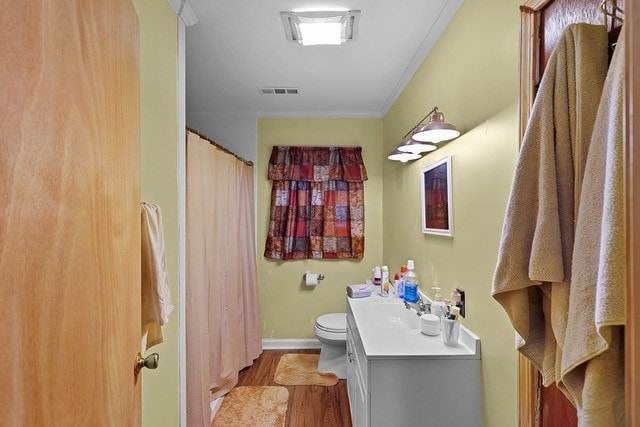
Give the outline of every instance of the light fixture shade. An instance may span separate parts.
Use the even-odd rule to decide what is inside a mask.
[[[429,143],[418,141],[410,137],[409,137],[403,141],[403,143],[396,149],[402,152],[417,154],[433,151],[437,149],[437,146]]]
[[[307,46],[310,45],[338,45],[350,41],[355,41],[357,36],[360,12],[358,9],[353,11],[315,12],[281,12],[281,16],[285,29],[285,33],[287,40]]]
[[[405,163],[411,160],[415,160],[420,158],[421,156],[422,155],[408,152],[402,152],[397,149],[395,150],[389,154],[387,158],[390,160],[399,161],[403,163]]]
[[[436,111],[430,116],[430,122],[426,125],[421,126],[417,128],[412,137],[415,141],[437,143],[455,138],[459,136],[460,132],[451,124],[444,122],[444,117],[443,113]]]

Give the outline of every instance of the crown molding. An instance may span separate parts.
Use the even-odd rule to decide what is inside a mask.
[[[182,1],[180,0],[167,0],[168,3],[176,15],[179,15],[179,12]]]
[[[261,111],[257,113],[257,118],[356,118],[360,119],[369,118],[383,118],[383,115],[378,111],[340,111],[330,112],[322,110],[314,111],[298,111],[282,110],[280,111]]]
[[[382,115],[385,116],[405,88],[425,59],[431,49],[435,44],[450,22],[464,1],[465,0],[448,0],[446,4],[432,28],[423,41],[411,62],[385,102],[382,108]],[[535,0],[539,2],[544,0]]]
[[[176,15],[181,18],[186,26],[192,26],[199,22],[198,21],[197,17],[190,6],[187,0],[166,0]]]

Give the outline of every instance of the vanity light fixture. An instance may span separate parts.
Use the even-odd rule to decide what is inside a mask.
[[[421,141],[416,141],[410,136],[406,136],[401,144],[397,149],[402,152],[412,153],[415,154],[419,154],[436,150],[437,146],[433,144]]]
[[[285,29],[285,33],[287,40],[307,46],[310,45],[339,45],[346,42],[355,41],[357,37],[359,21],[361,10],[353,10],[351,11],[330,11],[296,12],[289,11],[281,12],[281,16]]]
[[[421,156],[420,154],[407,152],[402,152],[397,149],[395,150],[389,154],[387,158],[390,160],[399,161],[403,163],[405,163],[411,160],[415,160],[420,158]]]
[[[429,118],[429,123],[421,126],[417,128],[412,137],[413,140],[424,142],[438,143],[442,141],[450,140],[458,137],[461,133],[453,125],[444,121],[444,114],[438,111],[437,107],[436,106],[428,116]]]
[[[438,107],[434,107],[431,111],[410,130],[404,137],[403,142],[397,149],[402,152],[417,153],[432,151],[438,147],[434,144],[459,137],[460,133],[453,125],[444,121],[444,114],[439,111]],[[429,123],[425,125],[421,124],[427,119],[429,119]],[[411,138],[407,138],[410,134]]]

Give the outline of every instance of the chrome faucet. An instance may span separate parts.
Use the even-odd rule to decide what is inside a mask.
[[[430,311],[430,303],[425,303],[421,295],[418,292],[418,301],[417,303],[413,303],[405,302],[405,308],[409,309],[413,307],[416,311],[417,315],[420,316],[423,314],[431,312]]]

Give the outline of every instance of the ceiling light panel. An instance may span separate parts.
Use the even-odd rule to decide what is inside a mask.
[[[285,33],[287,40],[307,46],[310,45],[338,45],[347,42],[356,41],[360,14],[359,10],[341,12],[281,12],[281,16],[285,29]]]

